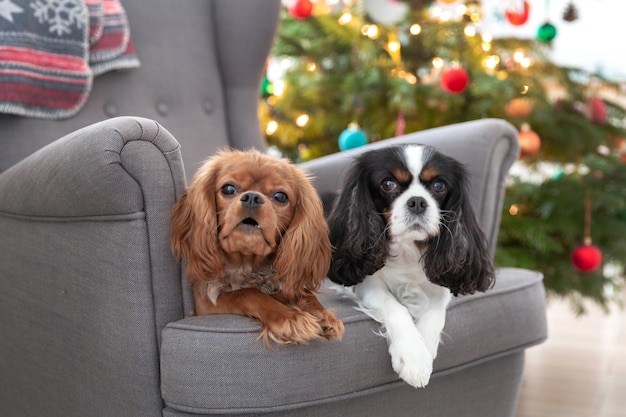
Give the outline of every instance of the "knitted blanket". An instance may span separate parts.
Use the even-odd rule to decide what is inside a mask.
[[[139,67],[139,61],[135,54],[125,11],[119,0],[0,0],[0,113],[51,119],[69,118],[80,110],[88,98],[94,76],[113,70]]]

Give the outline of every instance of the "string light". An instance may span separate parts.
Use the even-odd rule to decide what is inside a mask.
[[[345,12],[339,17],[338,22],[341,25],[345,25],[351,22],[353,18],[352,14],[349,12]]]
[[[525,57],[525,58],[521,60],[520,65],[521,67],[526,69],[532,66],[533,62],[534,62],[531,58],[527,57]]]
[[[405,72],[404,78],[408,83],[413,85],[417,84],[418,80],[416,76],[412,74],[407,72],[406,74]]]
[[[419,24],[415,23],[417,24],[412,24],[409,29],[410,34],[413,35],[418,35],[421,33],[422,29],[422,28]]]
[[[510,206],[509,210],[509,214],[513,216],[517,215],[519,213],[519,209],[518,205],[514,204]]]
[[[400,64],[401,60],[401,55],[400,53],[401,45],[394,32],[388,33],[388,41],[385,49],[386,49],[392,59],[396,64]]]
[[[267,135],[271,135],[277,131],[278,127],[278,123],[274,120],[270,120],[267,125],[265,131],[265,132]]]
[[[390,52],[394,53],[399,51],[401,46],[399,41],[396,40],[392,40],[388,42],[387,47],[388,48]]]
[[[298,127],[305,127],[308,123],[310,119],[310,118],[308,114],[302,114],[297,117],[295,122]]]
[[[481,46],[482,46],[483,51],[487,52],[491,50],[492,46],[491,42],[493,41],[493,36],[491,33],[487,32],[483,32],[481,35],[482,41],[483,41]]]
[[[377,25],[373,24],[368,24],[370,25],[364,25],[361,30],[361,33],[365,36],[369,37],[371,39],[377,39],[379,35],[379,29]]]
[[[500,61],[500,57],[496,55],[492,55],[484,59],[483,64],[485,68],[492,70],[496,68]]]
[[[311,72],[315,71],[317,68],[317,67],[316,63],[312,62],[310,62],[306,65],[306,69]]]
[[[524,52],[521,50],[516,50],[513,55],[513,60],[517,63],[523,68],[526,69],[533,65],[534,61],[532,58],[525,56]]]
[[[288,58],[283,58],[280,62],[280,66],[283,70],[287,71],[286,70],[290,69],[291,65],[291,60]]]
[[[273,84],[273,92],[274,96],[279,97],[283,95],[286,88],[286,84],[284,80],[275,80]]]
[[[477,31],[475,26],[473,25],[467,25],[464,29],[464,34],[469,37],[472,37],[476,36]]]
[[[432,61],[432,64],[435,69],[440,69],[443,67],[444,63],[443,59],[439,57],[435,57]]]
[[[446,10],[440,14],[439,19],[442,22],[449,22],[452,18],[452,14],[450,11]]]
[[[439,19],[443,11],[441,7],[437,6],[434,6],[430,8],[430,17]]]
[[[418,79],[415,75],[411,73],[404,70],[392,69],[391,74],[396,76],[404,80],[410,84],[417,84]]]

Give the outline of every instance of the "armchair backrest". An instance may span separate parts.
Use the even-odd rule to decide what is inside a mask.
[[[227,146],[264,148],[265,144],[259,128],[257,109],[260,82],[278,23],[280,0],[249,1],[245,0],[187,0],[181,3],[168,0],[127,0],[122,2],[128,16],[132,38],[141,67],[135,69],[111,72],[95,77],[88,101],[76,116],[59,121],[27,118],[9,115],[0,115],[0,173],[52,141],[85,126],[111,117],[127,115],[147,117],[159,121],[183,144],[182,151],[188,177],[194,172],[202,160],[219,148]]]

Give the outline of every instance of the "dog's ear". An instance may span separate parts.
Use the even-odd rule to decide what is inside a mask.
[[[495,279],[495,268],[485,235],[476,219],[468,197],[467,173],[460,163],[454,170],[456,177],[451,191],[440,208],[441,214],[440,234],[431,240],[423,257],[424,267],[427,277],[431,282],[447,287],[455,296],[461,294],[471,294],[477,291],[485,291],[493,286]]]
[[[343,189],[328,218],[331,243],[334,249],[329,276],[332,281],[348,286],[357,284],[363,281],[365,277],[372,274],[383,267],[388,254],[388,238],[386,232],[386,223],[381,213],[377,212],[368,184],[368,173],[360,168],[357,160],[348,171]]]
[[[186,275],[189,281],[198,280],[205,280],[212,276],[223,272],[225,265],[223,254],[218,242],[218,233],[217,226],[218,222],[215,195],[215,186],[219,169],[215,162],[209,161],[202,166],[196,174],[191,184],[175,205],[171,213],[172,227],[171,226],[170,244],[172,252],[176,258],[187,261]]]
[[[328,232],[328,227],[324,218],[322,204],[319,197],[307,176],[294,166],[293,172],[290,176],[294,181],[298,194],[293,217],[279,244],[274,262],[276,280],[280,281],[282,287],[281,292],[288,301],[296,301],[300,295],[318,290],[328,272],[331,256],[331,247]]]

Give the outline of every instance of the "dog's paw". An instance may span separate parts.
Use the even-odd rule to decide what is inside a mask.
[[[292,310],[292,314],[269,321],[263,323],[263,328],[259,337],[263,339],[265,346],[271,347],[270,340],[279,346],[283,346],[291,344],[306,344],[313,340],[323,340],[323,330],[316,317],[308,313],[296,310]]]
[[[341,340],[343,336],[344,330],[344,326],[342,321],[336,317],[332,311],[327,309],[325,309],[320,312],[319,317],[319,323],[322,329],[322,335],[325,339],[330,340],[334,338]]]
[[[416,388],[425,387],[429,382],[432,370],[433,359],[421,340],[410,337],[394,340],[389,346],[389,352],[391,356],[393,370],[399,375],[399,377],[410,385]]]

